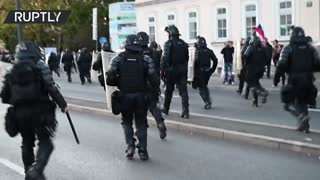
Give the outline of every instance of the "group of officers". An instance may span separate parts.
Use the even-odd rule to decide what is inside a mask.
[[[173,25],[165,28],[168,35],[168,41],[166,41],[162,52],[153,41],[148,48],[149,36],[144,32],[140,32],[136,35],[128,35],[124,43],[125,51],[119,54],[111,60],[110,66],[106,75],[106,84],[110,86],[117,86],[119,90],[114,93],[112,99],[112,111],[116,114],[122,114],[122,125],[127,146],[126,151],[126,158],[132,159],[137,148],[140,159],[145,160],[149,159],[147,148],[147,115],[148,109],[155,118],[161,139],[166,137],[166,127],[161,113],[168,114],[174,89],[177,87],[182,100],[182,118],[189,118],[189,100],[187,88],[187,78],[189,54],[187,44],[182,40],[178,29]],[[67,104],[52,78],[50,70],[46,64],[42,61],[43,57],[40,48],[32,42],[20,42],[16,49],[16,58],[18,62],[6,76],[0,95],[2,102],[12,105],[7,111],[5,127],[9,135],[13,137],[20,133],[22,137],[22,157],[26,174],[26,180],[45,180],[44,171],[53,150],[52,138],[54,135],[57,122],[55,118],[56,103],[64,113],[68,111]],[[284,108],[298,118],[298,131],[309,133],[309,127],[308,104],[315,99],[317,90],[313,84],[314,80],[313,72],[320,71],[320,60],[319,56],[306,37],[302,28],[296,26],[292,31],[290,42],[281,53],[274,80],[274,85],[278,84],[283,73],[288,73],[288,84],[282,88],[281,93],[282,100],[285,105]],[[245,80],[253,93],[254,98],[253,105],[258,106],[258,96],[262,96],[264,104],[268,93],[261,85],[259,81],[263,74],[265,65],[265,45],[254,33],[242,49],[243,69]],[[192,83],[192,88],[199,88],[199,92],[205,104],[204,109],[210,109],[212,104],[207,86],[211,75],[217,67],[217,59],[213,51],[208,48],[205,39],[199,36],[196,43],[194,79]],[[165,82],[165,97],[162,110],[157,106],[160,93],[160,78]],[[39,141],[38,153],[34,156],[34,145],[36,137]],[[136,130],[134,133],[133,120],[135,124]]]

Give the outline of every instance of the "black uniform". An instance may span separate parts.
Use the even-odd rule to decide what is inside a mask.
[[[90,75],[92,61],[92,57],[89,51],[85,48],[83,48],[82,51],[81,51],[77,62],[79,70],[79,74],[81,82],[83,85],[85,82],[85,77],[90,84],[91,82],[91,73]]]
[[[163,108],[163,113],[168,114],[175,85],[176,85],[179,91],[179,95],[181,96],[182,102],[182,110],[181,117],[185,118],[189,118],[189,100],[187,88],[187,82],[188,62],[189,56],[188,49],[188,45],[184,41],[179,38],[179,34],[178,29],[174,26],[170,26],[165,29],[169,32],[170,39],[165,43],[160,68],[162,73],[161,77],[164,78],[166,83],[165,96]]]
[[[271,67],[272,55],[273,48],[269,42],[267,42],[266,45],[266,54],[267,58],[266,56],[267,60],[266,65],[266,70],[267,78],[270,78]]]
[[[202,37],[198,37],[198,39],[196,47],[195,58],[194,77],[193,84],[193,88],[199,88],[199,93],[203,100],[205,104],[205,109],[210,109],[211,107],[212,102],[210,96],[209,90],[207,86],[210,78],[212,74],[215,70],[217,66],[218,61],[214,53],[211,49],[207,48],[206,40]],[[212,64],[211,66],[211,62],[212,60]]]
[[[98,79],[100,84],[104,89],[105,91],[105,87],[104,72],[102,59],[102,55],[101,53],[103,52],[99,52],[97,56],[97,60],[93,63],[92,69],[96,71],[98,71]],[[114,53],[109,47],[108,43],[104,43],[103,45],[102,43],[102,51],[112,53]]]
[[[283,87],[281,91],[282,101],[285,105],[285,109],[291,113],[298,118],[298,131],[304,131],[309,134],[309,126],[308,105],[313,103],[315,98],[317,97],[317,90],[313,83],[315,79],[312,72],[320,71],[320,61],[319,56],[316,49],[309,44],[307,38],[305,37],[303,29],[299,27],[295,27],[292,33],[289,45],[285,46],[281,53],[280,59],[277,66],[274,82],[274,86],[278,84],[280,80],[280,78],[284,73],[288,73],[289,76],[287,85]]]
[[[262,103],[266,103],[268,93],[261,85],[259,80],[263,77],[264,71],[265,66],[267,61],[266,48],[262,47],[260,39],[258,39],[258,37],[253,36],[252,41],[249,46],[246,50],[244,56],[245,59],[247,64],[247,71],[246,80],[250,88],[252,88],[253,95],[254,97],[253,106],[258,106],[258,96],[263,96],[263,100]]]
[[[52,75],[52,72],[55,72],[59,78],[60,76],[59,69],[59,65],[60,63],[57,55],[53,52],[51,52],[48,60],[48,65]]]
[[[251,38],[247,38],[246,41],[241,50],[241,60],[242,66],[239,77],[239,87],[237,92],[241,95],[243,90],[244,84],[246,79],[247,71],[247,63],[245,59],[244,54],[249,45],[250,41]],[[245,99],[248,99],[250,88],[248,84],[247,83],[245,95]]]
[[[153,87],[157,87],[159,80],[155,72],[154,66],[151,58],[141,54],[141,49],[138,43],[137,36],[135,35],[129,35],[125,43],[125,47],[126,51],[112,59],[109,70],[107,73],[107,85],[116,86],[119,88],[121,96],[121,104],[122,124],[124,131],[126,143],[128,145],[127,152],[127,157],[132,158],[135,152],[135,143],[133,127],[133,118],[135,121],[136,131],[136,135],[139,141],[137,146],[139,150],[138,152],[142,160],[148,160],[147,143],[147,107],[148,109],[146,98],[146,84],[149,83]],[[159,90],[155,88],[155,93]]]
[[[72,53],[71,53],[68,49],[62,57],[62,62],[64,65],[64,70],[67,74],[68,78],[68,82],[71,82],[72,80],[71,76],[72,70],[72,68],[74,64],[74,58]]]
[[[22,137],[22,157],[27,180],[40,179],[45,179],[43,172],[46,165],[53,150],[52,138],[56,128],[57,122],[55,116],[56,102],[60,108],[64,110],[67,106],[66,102],[55,84],[48,67],[44,62],[40,60],[40,49],[34,44],[30,42],[25,43],[20,43],[17,47],[18,51],[16,55],[19,61],[5,77],[4,84],[1,93],[2,102],[8,104],[13,105],[8,110],[6,117],[6,129],[10,136],[16,136],[19,132]],[[39,140],[36,158],[34,154],[35,139]]]

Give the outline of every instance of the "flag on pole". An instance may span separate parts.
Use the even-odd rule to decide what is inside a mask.
[[[256,28],[257,35],[260,37],[260,40],[261,38],[266,45],[267,40],[265,36],[264,31],[260,23]]]

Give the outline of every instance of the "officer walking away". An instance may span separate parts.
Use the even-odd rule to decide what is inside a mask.
[[[203,100],[205,104],[204,108],[208,110],[209,109],[211,109],[212,102],[210,96],[209,90],[207,86],[209,81],[212,74],[215,70],[217,66],[218,61],[213,51],[207,47],[206,41],[204,37],[202,37],[198,36],[196,46],[195,58],[194,77],[193,84],[193,88],[199,88],[199,93]]]
[[[91,83],[91,73],[90,75],[92,60],[92,56],[88,50],[87,48],[82,48],[77,62],[79,70],[79,74],[82,86],[85,82],[85,80],[86,78],[88,82]]]
[[[98,72],[98,80],[100,84],[104,89],[105,91],[105,89],[104,72],[102,58],[101,51],[99,54],[98,52],[97,59],[93,64],[92,68],[93,70]],[[101,50],[105,52],[114,53],[110,48],[109,44],[106,42],[102,44]]]
[[[158,44],[154,41],[151,41],[149,47],[151,48],[153,55],[153,59],[155,66],[157,74],[160,76],[160,64],[163,51],[162,50]]]
[[[146,84],[149,83],[154,89],[155,93],[159,92],[158,86],[159,82],[159,77],[156,75],[153,63],[151,58],[142,54],[141,51],[142,50],[138,42],[138,37],[135,35],[128,35],[124,43],[125,52],[121,53],[111,60],[111,64],[107,73],[107,85],[113,86],[117,86],[119,90],[120,101],[116,102],[113,101],[112,104],[116,103],[121,104],[119,108],[122,115],[122,125],[124,132],[127,146],[126,155],[127,159],[132,159],[135,153],[135,149],[137,146],[140,159],[145,160],[149,159],[147,148],[147,130],[148,126],[147,121],[147,114],[148,108],[146,100]],[[135,134],[139,142],[136,147],[135,142],[133,126],[133,119],[135,122],[136,130]]]
[[[74,57],[71,51],[67,48],[65,51],[65,52],[62,57],[62,60],[61,60],[64,65],[64,70],[66,73],[68,78],[68,82],[72,82],[71,74],[72,70],[72,67],[74,63]]]
[[[249,45],[251,39],[252,38],[248,37],[243,44],[241,48],[241,62],[242,66],[240,71],[239,80],[239,86],[237,91],[241,96],[244,87],[245,79],[246,81],[247,69],[247,63],[245,59],[244,54],[246,50]],[[249,99],[248,98],[250,90],[250,88],[248,84],[247,83],[246,89],[245,96],[244,94],[245,99]]]
[[[56,73],[58,77],[60,77],[59,68],[59,60],[57,54],[53,52],[51,52],[48,60],[48,65],[52,75],[52,72],[55,72]]]
[[[154,87],[149,84],[147,86],[147,93],[149,110],[155,119],[156,123],[157,121],[157,126],[159,130],[159,134],[161,139],[164,139],[166,136],[166,127],[164,123],[164,119],[162,116],[161,110],[159,109],[157,105],[159,101],[159,97],[161,93],[160,91],[157,92],[153,91]],[[140,47],[141,45],[142,50],[142,54],[147,56],[151,58],[155,67],[156,74],[159,78],[160,72],[159,66],[156,65],[160,65],[160,61],[159,57],[156,56],[156,50],[154,50],[148,47],[149,39],[149,37],[147,33],[143,32],[138,32],[140,33],[137,33]],[[158,84],[156,88],[160,90],[160,77],[159,80]]]
[[[267,61],[266,49],[262,44],[260,38],[256,36],[254,32],[249,45],[244,54],[244,57],[246,61],[247,65],[247,76],[246,76],[249,87],[252,88],[253,98],[254,96],[253,106],[258,107],[258,96],[263,96],[262,103],[266,103],[268,94],[268,91],[263,88],[259,81],[263,76],[265,70],[265,66]]]
[[[309,122],[310,118],[308,115],[308,105],[313,103],[317,95],[317,90],[313,83],[314,83],[315,79],[313,73],[320,70],[320,59],[316,49],[310,44],[305,36],[304,30],[300,27],[295,27],[292,32],[289,45],[285,46],[281,53],[280,59],[278,63],[274,80],[275,87],[279,82],[282,75],[286,72],[289,74],[288,80],[288,84],[282,88],[281,93],[282,102],[285,104],[284,109],[294,115],[298,119],[298,123],[297,131],[308,133],[310,128]]]
[[[46,64],[40,59],[45,59],[39,47],[35,44],[31,42],[20,42],[16,48],[16,57],[17,61],[9,73],[6,74],[3,87],[0,94],[3,103],[12,105],[8,109],[5,119],[5,126],[6,130],[11,137],[13,137],[20,133],[22,140],[22,158],[26,175],[25,180],[45,180],[44,171],[54,147],[52,141],[54,136],[57,123],[55,116],[56,103],[60,107],[63,112],[67,112],[67,104],[57,87],[51,75],[50,70]],[[34,154],[34,147],[36,138],[39,141],[36,156]]]
[[[162,112],[167,115],[169,112],[171,102],[174,89],[176,84],[179,91],[179,95],[181,96],[182,102],[182,109],[181,118],[189,118],[189,100],[187,88],[187,83],[188,61],[189,57],[188,50],[188,46],[183,40],[179,38],[180,34],[178,29],[175,25],[171,25],[167,27],[166,26],[165,30],[169,35],[169,40],[165,42],[160,68],[161,70],[161,79],[166,82],[165,97]]]

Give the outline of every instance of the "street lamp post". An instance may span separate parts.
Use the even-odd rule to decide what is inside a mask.
[[[17,27],[17,32],[18,42],[21,42],[23,39],[22,24],[19,24],[18,22]],[[20,5],[20,0],[16,0],[16,10],[20,10],[21,4]]]

